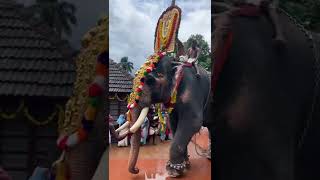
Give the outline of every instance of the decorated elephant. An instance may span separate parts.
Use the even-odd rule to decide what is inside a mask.
[[[169,114],[170,126],[173,137],[169,155],[170,156],[166,166],[169,176],[176,177],[183,175],[183,171],[190,166],[187,147],[193,135],[200,130],[201,126],[208,125],[212,119],[208,117],[210,107],[210,78],[207,72],[203,68],[199,68],[199,76],[196,76],[196,68],[190,63],[182,63],[178,62],[179,58],[177,55],[183,55],[183,44],[179,41],[177,37],[181,16],[181,10],[177,5],[173,4],[163,12],[158,21],[155,33],[154,50],[154,54],[150,56],[135,75],[133,83],[133,90],[128,100],[128,105],[127,122],[116,130],[111,128],[111,133],[115,135],[119,140],[129,135],[131,136],[131,146],[128,171],[134,174],[139,173],[139,169],[135,167],[138,159],[140,145],[141,131],[141,126],[148,113],[150,107],[154,104],[164,104]],[[165,124],[165,119],[160,110],[158,114],[160,124]],[[125,128],[129,129],[124,133],[118,133]],[[165,132],[165,125],[159,130]]]
[[[170,177],[176,177],[182,175],[184,169],[189,167],[190,163],[188,157],[187,147],[193,135],[200,130],[201,126],[208,124],[209,122],[204,120],[210,120],[210,118],[204,118],[208,114],[210,95],[210,79],[207,73],[203,68],[199,68],[200,78],[195,77],[196,71],[192,66],[185,65],[181,65],[175,61],[173,57],[160,53],[150,57],[152,58],[151,63],[155,65],[155,69],[146,75],[141,76],[137,75],[135,79],[135,84],[144,84],[142,89],[140,98],[130,110],[131,119],[125,124],[117,130],[118,132],[122,129],[129,126],[130,128],[125,134],[115,135],[119,138],[124,137],[129,134],[131,134],[131,148],[129,162],[129,171],[134,174],[138,174],[139,170],[136,166],[140,147],[141,125],[148,112],[149,108],[152,104],[162,103],[166,104],[170,114],[170,126],[173,134],[173,138],[170,150],[170,159],[167,164],[166,168]]]
[[[312,117],[312,106],[317,91],[315,65],[320,64],[314,54],[315,48],[309,33],[283,10],[277,9],[279,23],[282,28],[284,37],[286,42],[284,48],[276,47],[273,39],[275,30],[267,15],[258,7],[254,6],[232,7],[225,4],[213,3],[214,28],[213,47],[214,70],[212,88],[214,102],[212,107],[214,123],[214,130],[212,142],[213,146],[212,153],[214,165],[213,180],[234,180],[238,179],[255,180],[291,180],[297,178],[296,167],[300,166],[296,155],[301,154],[301,150],[304,139],[304,134],[309,130],[306,126]]]

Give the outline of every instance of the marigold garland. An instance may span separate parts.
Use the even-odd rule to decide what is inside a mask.
[[[158,52],[160,53],[156,53],[150,56],[149,57],[147,60],[141,67],[137,72],[135,77],[133,81],[133,85],[132,92],[129,97],[127,107],[129,110],[137,106],[137,105],[142,94],[142,91],[144,86],[144,82],[145,76],[152,72],[155,69],[156,65],[165,54],[166,56],[166,52]]]
[[[65,112],[63,124],[59,127],[59,134],[71,134],[78,130],[81,125],[81,122],[83,111],[86,107],[89,100],[88,93],[88,88],[92,82],[96,79],[103,79],[108,72],[104,65],[108,65],[109,60],[101,57],[107,57],[108,51],[108,44],[109,40],[108,33],[108,27],[109,21],[107,16],[103,16],[99,21],[97,25],[89,30],[83,37],[81,41],[82,47],[75,61],[76,69],[76,79],[74,83],[74,87],[73,94],[69,99],[65,107]],[[102,74],[97,77],[96,69],[98,69],[98,74]]]
[[[155,52],[164,51],[169,52],[171,53],[175,51],[175,48],[176,38],[178,34],[178,30],[180,25],[181,15],[181,10],[179,7],[175,6],[171,6],[165,10],[160,17],[158,21],[155,33],[154,50]],[[163,23],[167,23],[168,26],[167,26]],[[165,29],[166,33],[164,35],[164,31]]]
[[[160,25],[158,33],[158,41],[162,46],[159,48],[163,50],[167,49],[173,37],[174,31],[176,27],[177,14],[174,14],[174,17],[172,21],[172,19],[168,21],[169,27],[167,29],[167,33],[169,33],[169,36],[168,34],[164,35],[163,33],[164,29],[164,21],[162,20],[160,20],[159,25]]]

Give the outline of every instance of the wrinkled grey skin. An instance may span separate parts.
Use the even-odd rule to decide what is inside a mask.
[[[309,112],[312,99],[314,77],[313,64],[313,54],[311,46],[311,41],[307,39],[304,32],[284,14],[280,13],[280,19],[287,41],[286,49],[281,51],[277,50],[272,42],[273,32],[272,26],[266,17],[232,17],[232,30],[234,34],[234,41],[225,65],[218,81],[214,97],[213,109],[214,113],[213,118],[215,123],[212,142],[213,146],[213,180],[236,180],[240,179],[253,180],[291,180],[297,177],[296,170],[297,141],[300,136]]]
[[[205,118],[206,108],[209,109],[206,105],[209,97],[210,83],[207,73],[202,69],[200,69],[200,76],[199,80],[195,75],[195,69],[187,67],[183,69],[184,75],[178,90],[177,97],[177,101],[173,111],[170,117],[170,126],[173,133],[173,138],[170,150],[170,162],[174,164],[179,164],[188,161],[187,152],[187,146],[194,134],[199,131],[204,124],[204,119],[209,120],[211,118]],[[143,89],[143,94],[140,99],[139,106],[135,107],[132,114],[133,123],[136,121],[143,107],[150,107],[151,104],[160,103],[165,103],[169,101],[171,91],[175,82],[174,75],[176,69],[176,65],[172,63],[174,59],[165,55],[160,61],[156,67],[156,69],[145,78],[145,85]],[[131,142],[131,149],[129,161],[129,171],[135,174],[140,171],[135,167],[138,158],[140,142],[140,129],[134,134],[132,135]],[[173,168],[167,167],[170,176],[176,177],[183,174],[183,169],[178,171]]]

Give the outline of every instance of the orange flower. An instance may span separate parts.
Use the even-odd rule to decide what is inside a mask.
[[[86,139],[87,135],[87,133],[83,128],[79,128],[78,131],[77,136],[78,134],[78,138],[80,141],[84,141],[82,140]]]

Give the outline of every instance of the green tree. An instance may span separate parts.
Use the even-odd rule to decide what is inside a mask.
[[[123,69],[129,73],[131,73],[133,69],[133,63],[128,60],[128,57],[122,57],[120,61],[120,65]]]
[[[73,4],[65,1],[55,0],[36,0],[35,4],[31,5],[29,8],[28,7],[30,16],[32,16],[42,23],[46,23],[50,27],[61,37],[64,32],[67,35],[71,35],[72,31],[71,26],[73,25],[77,25],[77,19],[75,15],[77,9],[76,8]]]
[[[196,35],[191,35],[186,42],[183,43],[185,48],[186,48],[186,52],[191,46],[191,44],[193,40],[196,40],[197,42],[198,47],[201,49],[201,52],[198,60],[199,64],[200,65],[206,69],[206,70],[210,71],[211,69],[211,54],[208,42],[205,41],[203,36],[199,34],[194,34]]]
[[[320,32],[320,0],[279,0],[279,6],[285,10],[299,21],[308,29],[313,31]]]

